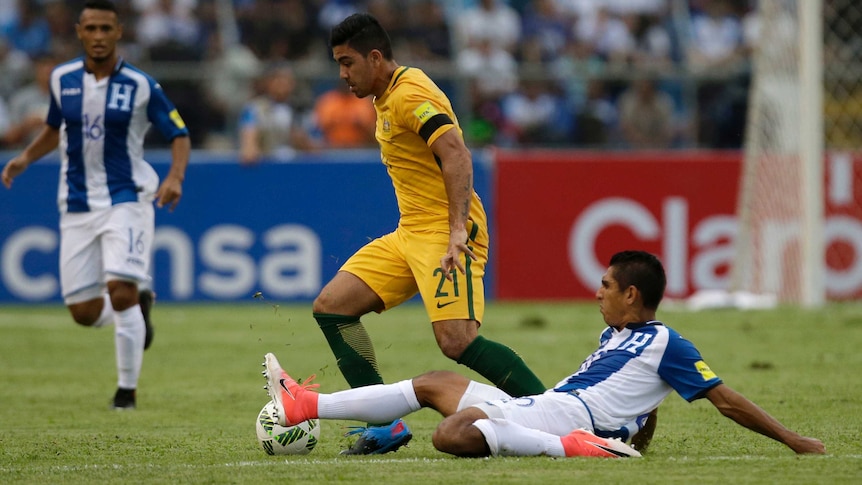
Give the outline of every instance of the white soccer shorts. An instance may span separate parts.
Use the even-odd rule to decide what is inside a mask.
[[[62,213],[60,220],[61,245],[60,250],[60,273],[63,298],[67,305],[99,298],[104,294],[106,281],[119,280],[140,283],[148,281],[154,231],[154,210],[152,202],[129,202],[115,205],[105,210],[80,213]]]
[[[593,431],[593,425],[590,413],[585,404],[574,394],[557,392],[550,390],[540,395],[487,401],[473,405],[486,413],[489,418],[495,418],[504,419],[521,425],[528,428],[535,429],[559,436],[567,435],[576,429],[583,428]]]

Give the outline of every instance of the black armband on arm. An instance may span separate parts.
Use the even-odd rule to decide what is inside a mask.
[[[433,133],[442,126],[449,124],[454,124],[451,118],[446,114],[441,114],[434,115],[434,116],[427,120],[420,129],[419,134],[426,143]]]

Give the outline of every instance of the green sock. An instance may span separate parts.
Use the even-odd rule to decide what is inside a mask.
[[[358,317],[330,314],[314,313],[313,315],[327,340],[333,353],[336,358],[338,367],[349,385],[353,388],[384,383],[379,372],[373,347],[369,335]]]
[[[457,362],[467,366],[489,380],[506,393],[514,397],[533,395],[544,393],[547,389],[538,378],[527,366],[520,356],[507,346],[486,339],[479,335],[474,341],[469,344]]]

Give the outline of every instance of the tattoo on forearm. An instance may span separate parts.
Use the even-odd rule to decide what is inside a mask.
[[[464,205],[462,209],[462,216],[467,217],[469,216],[470,205],[472,192],[472,174],[469,174],[464,189],[465,198],[464,201]]]

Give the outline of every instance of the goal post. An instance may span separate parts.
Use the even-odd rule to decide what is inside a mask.
[[[796,0],[799,9],[800,29],[800,89],[802,94],[800,98],[800,161],[803,173],[800,189],[802,196],[802,263],[801,302],[803,306],[810,307],[822,305],[826,298],[825,282],[824,221],[824,182],[823,159],[824,155],[823,90],[823,0]]]
[[[742,175],[737,209],[738,229],[734,258],[731,269],[731,291],[773,295],[782,303],[818,306],[825,302],[824,205],[824,185],[823,162],[824,151],[823,90],[823,0],[760,0],[758,13],[759,31],[753,55],[753,76],[750,90],[748,119],[745,137]]]

